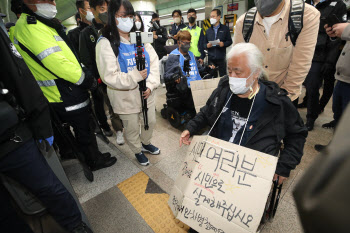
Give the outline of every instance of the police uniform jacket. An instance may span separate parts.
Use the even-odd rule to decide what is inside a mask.
[[[5,89],[9,90],[9,93],[15,97],[20,108],[24,110],[25,119],[20,119],[19,123],[15,127],[8,131],[8,135],[0,135],[0,158],[19,147],[32,138],[37,139],[45,139],[51,137],[53,134],[50,118],[50,113],[48,107],[47,101],[19,52],[16,49],[7,36],[4,31],[0,29],[0,50],[2,53],[0,57],[0,67],[2,74],[0,77],[0,81]],[[18,139],[13,137],[18,136]],[[17,139],[17,141],[10,139]]]

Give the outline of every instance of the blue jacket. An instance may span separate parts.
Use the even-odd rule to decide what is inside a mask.
[[[215,38],[215,32],[213,28],[213,26],[208,29],[207,29],[205,37],[205,42],[204,48],[208,50],[208,58],[211,60],[225,59],[226,55],[226,48],[230,46],[232,43],[232,39],[231,34],[228,27],[220,23],[220,25],[217,34]],[[207,44],[211,41],[217,40],[215,39],[219,39],[222,42],[224,42],[224,47],[220,47],[219,45],[211,47],[212,48],[207,48]]]

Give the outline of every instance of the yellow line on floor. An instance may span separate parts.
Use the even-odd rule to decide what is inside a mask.
[[[176,232],[180,233],[184,233],[188,231],[189,227],[175,218],[172,212],[167,203],[169,195],[165,193],[145,193],[149,179],[149,178],[144,172],[140,172],[119,184],[117,186],[136,210],[146,222],[152,229],[156,233],[163,233],[167,232],[171,233]]]

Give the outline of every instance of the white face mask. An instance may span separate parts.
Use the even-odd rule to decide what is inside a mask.
[[[138,30],[140,30],[142,25],[141,22],[137,21],[136,23],[135,21],[135,25]]]
[[[37,10],[35,13],[36,14],[39,16],[43,17],[47,19],[52,19],[56,16],[57,12],[56,6],[46,3],[42,3],[44,4],[31,4],[36,6]]]
[[[83,10],[86,12],[86,16],[85,17],[87,21],[92,22],[92,21],[94,18],[94,16],[92,12],[91,11],[87,11]]]
[[[177,24],[181,22],[181,19],[179,17],[175,17],[177,18],[174,18],[174,22]]]
[[[130,32],[131,28],[132,30],[133,24],[133,19],[129,18],[130,17],[124,18],[119,18],[121,17],[115,19],[119,20],[118,21],[118,25],[117,26],[121,31],[126,32]]]
[[[230,88],[233,93],[237,95],[246,93],[251,87],[252,86],[254,82],[247,86],[247,82],[249,78],[250,78],[253,73],[253,72],[246,78],[241,78],[233,77],[229,77],[229,82]]]
[[[215,25],[217,23],[217,19],[213,18],[210,18],[210,21],[211,25]]]

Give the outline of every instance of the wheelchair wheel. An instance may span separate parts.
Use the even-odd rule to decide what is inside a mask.
[[[161,109],[161,116],[164,118],[162,119],[167,119],[167,108],[168,108],[166,104],[164,104],[163,107],[163,109]]]
[[[167,118],[170,123],[173,127],[178,128],[181,124],[181,117],[179,113],[174,109],[170,107],[168,107],[167,110]]]

